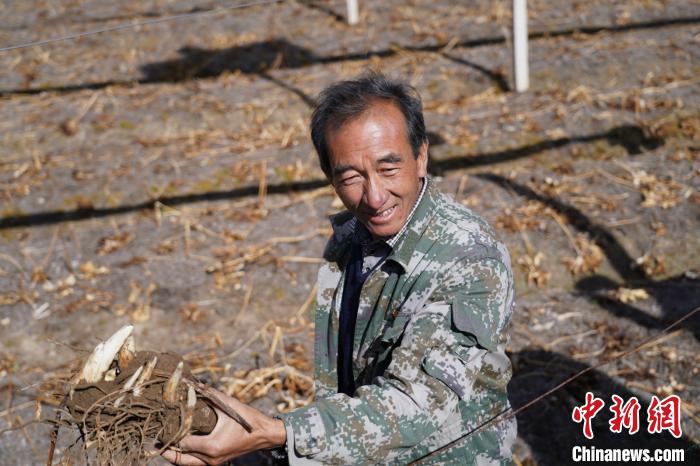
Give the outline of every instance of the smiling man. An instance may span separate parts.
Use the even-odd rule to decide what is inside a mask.
[[[512,373],[505,349],[507,338],[504,331],[513,310],[513,279],[508,254],[485,221],[438,191],[427,176],[428,146],[420,99],[413,88],[373,73],[359,79],[337,83],[322,92],[312,118],[311,134],[322,168],[347,210],[331,218],[334,232],[324,251],[325,263],[320,270],[315,323],[315,402],[274,419],[229,398],[229,403],[255,427],[250,435],[223,413],[212,435],[201,437],[189,436],[180,443],[183,453],[167,452],[165,457],[179,464],[213,464],[256,449],[285,446],[290,464],[407,464],[424,457],[425,464],[509,464],[516,431],[515,420],[503,418],[487,423],[509,407],[505,389]]]
[[[337,194],[348,209],[374,239],[389,238],[397,234],[405,224],[416,202],[427,171],[427,142],[421,140],[415,152],[407,135],[406,124],[401,110],[392,102],[376,100],[359,116],[347,122],[329,121],[325,130],[327,142],[318,142],[320,148],[327,144],[329,149],[324,149],[329,159],[330,177]],[[322,116],[317,113],[319,121]]]

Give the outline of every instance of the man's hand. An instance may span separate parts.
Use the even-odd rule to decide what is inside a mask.
[[[235,399],[219,392],[220,401],[224,402],[243,417],[252,427],[252,432],[248,433],[242,426],[219,409],[215,409],[218,419],[216,426],[210,434],[202,436],[198,435],[188,435],[177,444],[178,449],[168,449],[163,452],[163,457],[175,465],[192,466],[218,465],[238,456],[258,450],[278,447],[283,445],[286,441],[286,431],[282,421],[265,415],[259,411],[242,403]]]

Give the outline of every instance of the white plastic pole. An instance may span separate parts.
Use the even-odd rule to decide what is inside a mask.
[[[529,87],[528,41],[527,14],[527,4],[526,0],[513,0],[512,4],[513,32],[513,63],[515,86],[516,92],[525,92]]]
[[[359,21],[359,13],[358,0],[347,0],[347,18],[348,24],[353,25],[357,24]]]

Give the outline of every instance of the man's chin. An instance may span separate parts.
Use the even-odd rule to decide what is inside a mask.
[[[400,226],[398,227],[392,224],[382,225],[376,225],[369,223],[370,224],[365,224],[365,226],[374,239],[387,239],[395,235],[400,230]]]

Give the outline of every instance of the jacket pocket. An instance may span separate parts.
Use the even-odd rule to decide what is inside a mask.
[[[422,362],[422,366],[426,373],[442,382],[458,395],[460,399],[466,400],[471,396],[474,384],[481,366],[485,351],[475,346],[470,347],[460,347],[459,356],[446,348],[440,347],[431,348],[426,354]]]
[[[359,379],[361,384],[371,383],[374,378],[383,374],[391,363],[393,350],[399,345],[411,316],[407,314],[400,314],[392,321],[386,323],[381,333],[369,346],[363,355],[366,365],[360,374]]]
[[[410,317],[408,313],[403,314],[398,314],[392,321],[385,321],[384,327],[381,333],[372,343],[368,348],[364,357],[368,358],[374,355],[381,353],[386,349],[397,345],[400,341],[406,329]]]
[[[498,338],[497,331],[498,322],[493,317],[489,311],[489,305],[485,296],[468,296],[468,297],[457,295],[451,304],[452,310],[452,322],[455,328],[462,332],[473,336],[476,340],[478,345],[491,351],[497,350],[497,342]]]

